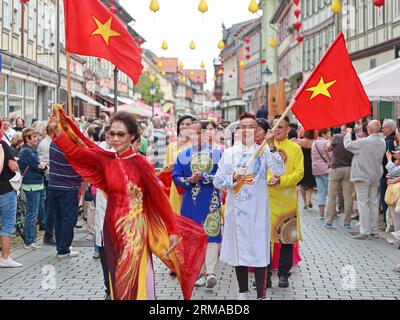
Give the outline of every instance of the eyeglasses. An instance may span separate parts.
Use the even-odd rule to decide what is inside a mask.
[[[123,138],[128,134],[127,132],[119,131],[120,132],[109,131],[108,134],[111,138],[115,138],[113,137],[118,136],[118,138]]]

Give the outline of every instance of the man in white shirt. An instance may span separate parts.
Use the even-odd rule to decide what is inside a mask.
[[[346,149],[354,154],[352,161],[350,179],[355,185],[357,196],[358,209],[360,216],[360,233],[353,238],[359,240],[378,239],[378,224],[379,212],[378,205],[379,201],[378,194],[379,183],[383,173],[382,159],[385,154],[386,148],[385,140],[380,137],[379,133],[381,128],[381,123],[377,120],[372,120],[367,124],[368,137],[352,141],[351,133],[353,129],[348,127],[343,142]]]
[[[6,142],[10,147],[11,145],[11,141],[15,133],[15,130],[10,127],[10,123],[8,119],[6,118],[5,117],[2,121],[2,126],[3,136],[2,140]]]

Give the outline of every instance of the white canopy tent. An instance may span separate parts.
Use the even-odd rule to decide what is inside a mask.
[[[359,77],[364,87],[366,93],[370,101],[387,101],[400,102],[400,59],[396,59],[387,63],[367,71],[359,75]]]

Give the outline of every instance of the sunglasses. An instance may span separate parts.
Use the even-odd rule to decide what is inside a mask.
[[[108,135],[113,138],[116,136],[118,136],[118,138],[123,138],[129,133],[121,131],[118,132],[110,131],[109,130]]]

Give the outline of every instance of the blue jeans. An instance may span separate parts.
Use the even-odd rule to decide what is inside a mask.
[[[0,236],[11,237],[13,234],[16,221],[17,200],[15,190],[7,193],[0,195],[0,219],[1,225]]]
[[[46,183],[45,181],[46,193],[46,199],[45,206],[46,208],[45,213],[46,211],[45,229],[44,240],[49,240],[54,238],[55,236],[55,214],[54,210],[50,210],[50,206],[49,189],[48,182]]]
[[[40,199],[42,190],[38,191],[24,191],[26,196],[26,202],[27,207],[25,217],[24,237],[24,241],[26,245],[30,245],[36,241],[36,235],[37,231],[36,224],[36,220],[38,216],[39,211]]]
[[[46,222],[46,202],[47,194],[46,185],[47,183],[45,181],[43,190],[41,192],[39,206],[38,219],[40,227],[45,228]]]
[[[315,176],[316,184],[318,189],[317,196],[317,201],[319,206],[324,206],[326,205],[327,197],[328,183],[329,179],[329,175],[328,174],[326,175]]]
[[[58,190],[60,189],[49,188],[49,211],[52,211],[48,215],[55,214],[55,233],[57,249],[58,254],[68,254],[74,237],[74,228],[77,222],[78,212],[78,190]]]

